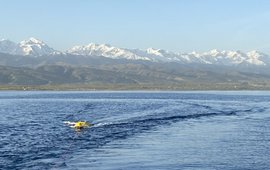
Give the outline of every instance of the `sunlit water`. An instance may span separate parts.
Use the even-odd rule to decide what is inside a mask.
[[[260,169],[270,169],[270,92],[264,92],[125,92],[15,92],[0,92],[0,169],[147,169]],[[87,129],[77,131],[65,125],[63,121],[76,121],[85,120],[95,125]]]

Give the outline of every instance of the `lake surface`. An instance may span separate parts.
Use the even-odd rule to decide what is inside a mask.
[[[35,92],[26,92],[9,91],[0,93],[0,169],[105,169],[143,169],[147,170],[170,169],[207,169],[270,169],[270,92],[154,92]],[[66,121],[77,121],[83,119],[95,125],[79,132],[62,123]]]

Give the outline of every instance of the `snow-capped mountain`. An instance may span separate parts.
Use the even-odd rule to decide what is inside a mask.
[[[166,62],[191,63],[209,64],[222,65],[229,65],[227,66],[243,64],[248,65],[270,65],[270,57],[267,55],[257,51],[253,51],[246,53],[239,51],[220,51],[216,49],[207,52],[201,53],[194,52],[188,53],[176,53],[160,49],[148,48],[147,50],[135,49],[129,49],[119,48],[104,44],[98,45],[100,44],[95,44],[91,43],[91,44],[83,46],[76,46],[68,50],[67,49],[67,53],[77,55],[92,56],[90,55],[102,56],[117,59],[145,60],[156,62]]]
[[[5,53],[17,55],[21,55],[28,56],[26,55],[36,56],[49,55],[61,53],[59,51],[55,50],[42,41],[35,38],[29,38],[29,40],[24,40],[19,43],[17,43],[7,40],[1,40],[0,43],[0,51],[1,53]]]
[[[150,60],[149,58],[142,55],[138,55],[135,53],[127,49],[117,48],[110,45],[104,44],[99,45],[99,44],[90,43],[89,45],[81,46],[75,46],[67,51],[67,53],[72,54],[79,55],[92,56],[90,55],[109,57],[109,58],[118,59],[122,59],[141,60]]]
[[[1,40],[0,41],[0,51],[1,53],[16,54],[17,47],[18,47],[16,43],[9,40],[3,39]]]
[[[42,41],[35,38],[31,38],[28,40],[21,41],[18,45],[19,45],[18,52],[17,50],[18,54],[25,55],[40,56],[45,55],[49,55],[58,53],[59,52],[50,47]]]
[[[240,51],[220,51],[216,49],[215,49],[208,52],[206,52],[199,54],[197,53],[190,53],[189,56],[192,56],[192,54],[193,54],[193,58],[197,58],[197,62],[204,64],[208,64],[225,65],[237,65],[241,64],[250,65],[265,65],[270,64],[269,60],[265,60],[268,58],[270,59],[266,54],[261,53],[257,51],[247,52],[249,53],[244,53]],[[263,60],[262,59],[261,61],[262,57],[266,57]],[[190,60],[190,61],[194,62],[191,60]]]
[[[246,53],[239,51],[220,51],[216,49],[206,52],[200,53],[196,52],[186,53],[177,53],[165,50],[159,49],[149,48],[145,50],[137,49],[130,49],[114,47],[110,45],[106,44],[97,44],[91,43],[87,45],[75,46],[67,50],[65,53],[55,50],[42,41],[35,38],[30,38],[30,39],[19,42],[21,43],[17,43],[7,40],[0,40],[0,53],[6,53],[14,55],[35,56],[64,54],[68,55],[70,54],[75,55],[86,56],[101,56],[114,59],[141,60],[145,61],[158,62],[174,62],[186,64],[196,63],[203,64],[223,65],[227,66],[242,65],[254,65],[259,66],[270,65],[270,57],[263,53],[256,51],[251,51]]]

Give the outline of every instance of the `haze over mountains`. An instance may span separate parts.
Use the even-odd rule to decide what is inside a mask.
[[[251,51],[247,53],[239,51],[220,51],[215,49],[207,52],[199,53],[195,52],[185,53],[180,53],[172,52],[160,49],[149,48],[145,50],[137,49],[129,49],[114,47],[107,44],[97,44],[91,43],[87,45],[78,45],[61,52],[49,46],[44,42],[35,38],[31,38],[17,43],[4,39],[0,41],[0,84],[5,85],[41,85],[64,84],[72,84],[97,85],[110,85],[125,84],[137,86],[166,87],[176,89],[190,89],[185,86],[198,87],[194,89],[207,89],[203,86],[208,86],[207,90],[217,86],[226,89],[238,86],[260,88],[268,87],[270,80],[270,57],[266,54],[256,51]]]

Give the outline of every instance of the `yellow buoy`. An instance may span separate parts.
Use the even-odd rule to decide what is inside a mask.
[[[81,129],[86,128],[93,125],[94,124],[91,124],[85,121],[78,121],[76,122],[64,121],[65,124],[70,125],[70,127],[77,129]]]
[[[90,125],[88,122],[84,121],[78,121],[77,123],[76,121],[73,127],[77,129],[80,129],[89,127]]]

